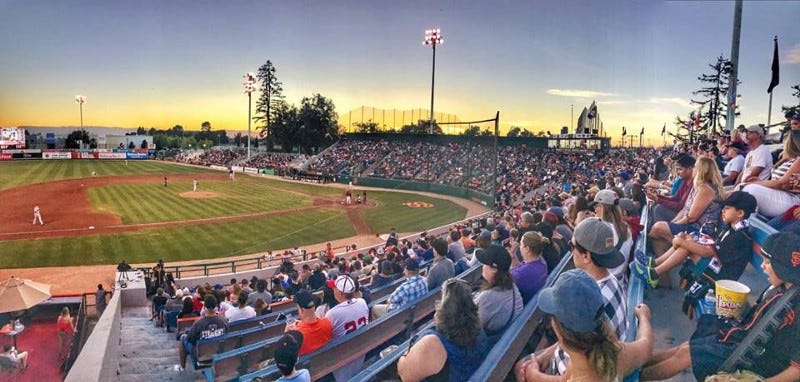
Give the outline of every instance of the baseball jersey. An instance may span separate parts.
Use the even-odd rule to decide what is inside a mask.
[[[333,329],[333,339],[338,338],[354,331],[368,323],[369,309],[367,304],[363,298],[354,298],[340,303],[329,310],[325,315],[330,321]]]

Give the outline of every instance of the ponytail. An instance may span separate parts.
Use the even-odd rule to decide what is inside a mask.
[[[576,332],[566,328],[559,323],[553,326],[560,336],[562,346],[569,349],[583,353],[586,357],[593,372],[604,380],[614,380],[618,375],[617,364],[618,356],[621,348],[618,344],[617,338],[608,320],[603,318],[599,326],[594,330],[590,332]]]

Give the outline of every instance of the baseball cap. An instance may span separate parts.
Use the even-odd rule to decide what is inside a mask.
[[[630,175],[627,172],[623,171],[618,174],[618,175],[620,178],[626,181],[630,179]]]
[[[316,307],[317,303],[316,299],[312,292],[306,289],[299,290],[294,296],[294,300],[299,307],[303,308],[308,309]]]
[[[447,250],[448,246],[445,240],[440,238],[435,238],[437,239],[432,240],[431,245],[435,251],[439,256],[446,256],[447,254]]]
[[[605,205],[617,205],[619,199],[614,191],[608,189],[604,189],[596,193],[594,200],[590,205],[593,206],[598,203],[601,203]]]
[[[788,283],[796,284],[800,283],[800,235],[789,232],[777,232],[767,237],[761,248],[764,256],[770,260],[772,269],[781,280]]]
[[[546,313],[553,315],[560,324],[572,331],[582,333],[593,331],[602,322],[604,301],[597,283],[582,269],[572,269],[560,275],[552,287],[545,288],[540,291],[538,301],[539,308]]]
[[[348,275],[341,275],[336,278],[335,283],[335,287],[341,292],[346,294],[355,292],[356,287],[355,281]]]
[[[414,272],[419,271],[419,265],[417,261],[413,259],[406,259],[404,263],[404,269]]]
[[[634,215],[638,215],[639,212],[637,210],[633,200],[628,198],[621,198],[618,202],[619,207],[623,210],[630,216]]]
[[[485,240],[487,241],[491,241],[491,232],[485,229],[484,229],[480,232],[479,236],[480,238]]]
[[[527,210],[520,215],[521,220],[531,223],[533,223],[533,214]]]
[[[575,229],[573,236],[574,240],[582,247],[590,252],[594,262],[600,266],[606,268],[614,268],[622,264],[625,260],[625,258],[615,245],[613,227],[599,218],[591,217],[583,220]]]
[[[175,292],[175,297],[178,298],[182,298],[184,294],[182,289],[177,289]]]
[[[489,248],[482,252],[476,252],[477,259],[483,264],[491,266],[501,271],[508,271],[511,263],[511,258],[509,252],[504,247],[494,244],[492,244]]]
[[[275,364],[281,369],[286,370],[290,370],[294,368],[297,361],[300,348],[303,341],[303,336],[301,332],[294,330],[286,332],[276,345],[274,353]]]
[[[748,218],[752,213],[756,211],[757,205],[757,201],[754,196],[746,192],[742,191],[735,191],[729,195],[726,199],[722,201],[723,206],[731,206],[737,209],[744,211],[744,219]]]
[[[751,125],[746,128],[747,133],[748,132],[755,132],[759,134],[759,136],[764,137],[764,130],[762,126],[758,125]]]
[[[565,211],[562,207],[554,206],[549,208],[547,211],[553,213],[557,218],[562,219],[563,219],[565,215]]]

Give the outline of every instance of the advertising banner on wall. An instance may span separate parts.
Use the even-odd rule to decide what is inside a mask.
[[[126,153],[126,158],[129,159],[146,159],[148,158],[147,153],[143,153],[129,152],[130,153]]]
[[[85,152],[80,152],[80,158],[83,159],[97,159],[97,153]]]
[[[244,170],[245,173],[257,174],[258,173],[258,169],[257,168],[249,167],[245,167]]]
[[[101,159],[125,159],[127,158],[126,153],[110,152],[99,152],[98,154],[98,158]]]
[[[43,159],[48,160],[65,160],[72,159],[72,154],[68,152],[49,152],[45,151],[47,152],[43,152]]]
[[[12,154],[10,154],[0,153],[0,160],[11,160],[12,158]]]

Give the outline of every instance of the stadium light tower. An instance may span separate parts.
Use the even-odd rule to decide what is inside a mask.
[[[434,95],[435,73],[435,68],[436,46],[444,43],[443,36],[440,29],[434,28],[425,31],[425,40],[423,41],[423,45],[430,45],[432,48],[432,69],[431,92],[430,121],[429,119],[429,134],[433,134],[434,118]]]
[[[83,131],[83,122],[82,111],[82,107],[85,102],[87,97],[83,95],[76,95],[75,98],[75,102],[79,104],[80,114],[80,122],[81,128]]]
[[[251,154],[251,93],[255,91],[256,77],[252,72],[248,72],[243,76],[244,82],[245,92],[248,96],[248,125],[247,148],[247,157],[249,161]]]

